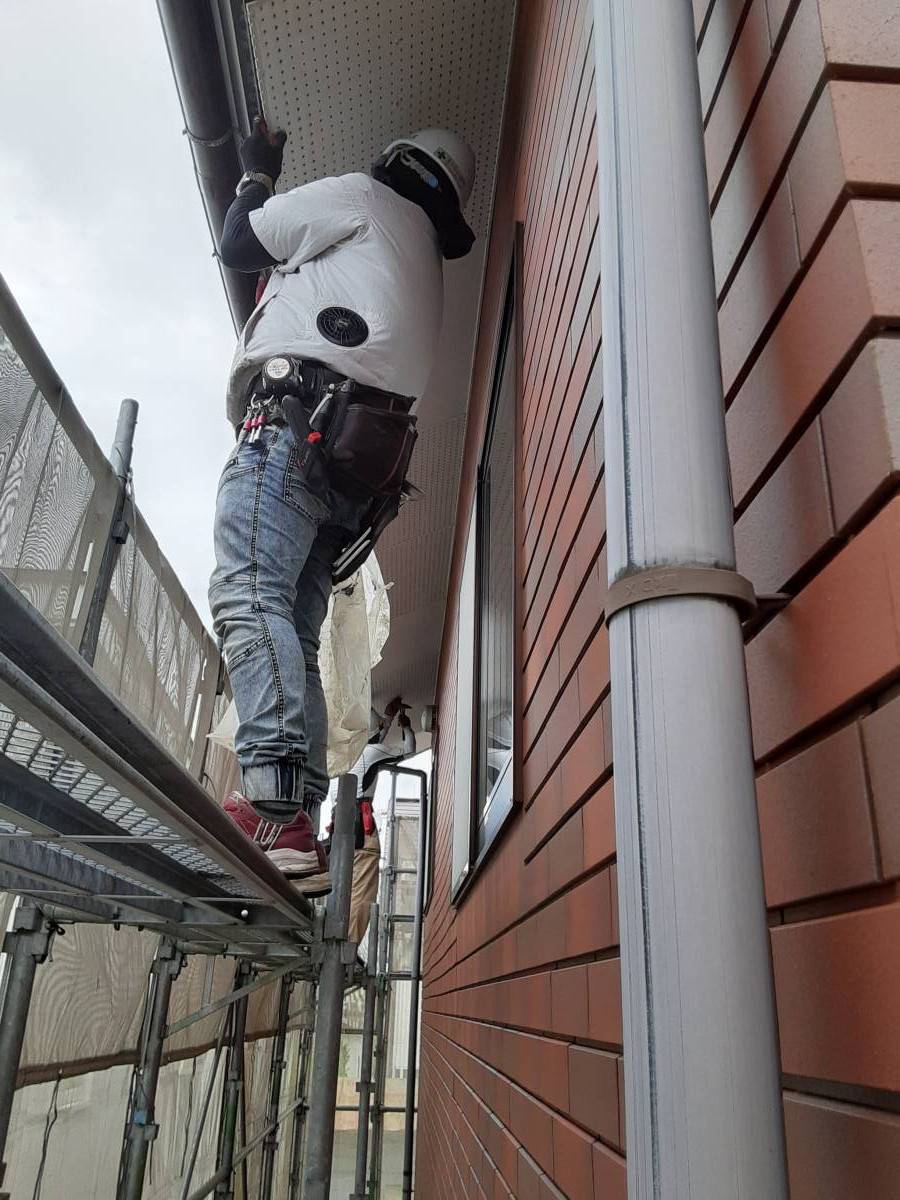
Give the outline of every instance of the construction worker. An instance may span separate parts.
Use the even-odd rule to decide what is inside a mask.
[[[377,897],[381,848],[373,807],[379,775],[383,769],[416,753],[416,739],[408,714],[409,707],[397,696],[386,707],[382,717],[373,710],[369,741],[351,772],[357,777],[357,814],[356,843],[353,865],[348,938],[359,946],[368,927],[371,904]],[[402,736],[402,746],[388,746],[386,740],[396,717]],[[328,831],[330,837],[333,828],[330,824]]]
[[[258,121],[240,149],[245,172],[227,216],[220,247],[224,265],[250,273],[272,268],[272,276],[238,343],[228,387],[227,414],[239,437],[220,478],[215,520],[216,565],[209,590],[216,631],[222,638],[239,720],[235,743],[248,807],[238,824],[299,882],[323,875],[310,811],[316,812],[329,784],[325,765],[327,717],[318,669],[319,636],[332,586],[332,565],[358,535],[378,490],[400,486],[385,465],[411,451],[410,408],[425,388],[434,360],[442,319],[442,260],[467,254],[475,238],[462,216],[474,180],[474,155],[462,138],[448,131],[427,130],[391,143],[367,173],[322,179],[274,196],[287,136]],[[299,848],[292,855],[278,854],[288,830]]]

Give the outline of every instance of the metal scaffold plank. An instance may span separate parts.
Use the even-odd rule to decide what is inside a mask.
[[[0,887],[32,893],[43,902],[59,902],[91,919],[155,926],[177,938],[208,943],[213,953],[228,945],[249,954],[259,945],[261,959],[296,951],[313,937],[312,909],[259,849],[250,843],[197,782],[125,710],[79,656],[4,577],[0,576],[0,696],[9,726],[0,763]],[[87,888],[73,882],[73,861],[97,871]]]

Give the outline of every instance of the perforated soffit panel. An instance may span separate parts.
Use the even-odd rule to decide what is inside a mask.
[[[413,704],[432,701],[444,608],[478,308],[491,211],[515,9],[515,0],[251,0],[247,7],[262,105],[271,127],[284,127],[289,133],[280,191],[321,176],[364,170],[391,139],[427,126],[450,127],[464,135],[476,151],[478,173],[467,216],[478,237],[475,250],[467,259],[445,265],[445,320],[438,362],[419,408],[420,440],[411,476],[426,494],[385,533],[377,551],[386,580],[393,581],[391,637],[373,683],[378,701],[400,692]]]

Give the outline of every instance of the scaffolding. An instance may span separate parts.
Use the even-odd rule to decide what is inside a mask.
[[[221,658],[142,523],[128,486],[134,402],[124,404],[111,465],[100,453],[4,285],[0,285],[0,891],[19,897],[2,947],[5,955],[0,1002],[0,1200],[5,1200],[6,1149],[29,1011],[38,971],[67,927],[95,925],[151,931],[159,938],[149,975],[125,1118],[116,1199],[140,1200],[160,1127],[158,1088],[168,1046],[199,1022],[220,1023],[181,1178],[181,1200],[249,1198],[247,1159],[259,1151],[259,1200],[275,1200],[277,1149],[288,1146],[287,1200],[326,1200],[330,1196],[344,1002],[349,989],[364,993],[354,1198],[381,1196],[385,1114],[398,1111],[385,1103],[391,988],[396,979],[410,979],[414,990],[406,1072],[404,1197],[411,1195],[417,1035],[417,989],[426,813],[425,774],[394,766],[387,822],[387,852],[378,904],[373,906],[367,963],[348,939],[357,783],[351,774],[338,782],[330,865],[333,887],[324,907],[309,904],[226,816],[214,797],[223,795],[228,766],[211,760],[206,735],[228,699]],[[278,988],[262,1127],[250,1134],[247,1111],[248,1003],[256,992]],[[405,773],[420,782],[417,915],[396,913],[397,876],[416,872],[397,866],[397,778]],[[226,956],[235,963],[232,990],[176,1020],[169,1015],[173,988],[189,962]],[[290,1073],[286,1053],[294,989],[303,982],[314,1001],[304,1017]],[[393,971],[395,928],[405,920],[415,929],[411,971]],[[202,1138],[215,1119],[215,1168],[206,1180],[196,1179]],[[56,510],[65,535],[28,557]],[[141,602],[139,571],[151,585],[152,603]],[[50,482],[64,478],[75,498]]]
[[[327,1200],[330,1195],[337,1085],[344,996],[347,987],[363,987],[365,994],[359,1092],[355,1187],[352,1200],[377,1200],[381,1193],[384,1114],[399,1110],[385,1104],[390,988],[398,978],[417,982],[418,950],[414,935],[412,972],[391,970],[392,931],[400,921],[421,926],[421,883],[417,887],[416,915],[397,914],[393,908],[397,876],[416,873],[396,866],[396,777],[404,773],[421,779],[424,800],[424,774],[394,767],[388,821],[388,856],[382,878],[380,903],[373,906],[367,966],[358,962],[355,944],[347,940],[356,797],[356,777],[344,775],[339,784],[331,858],[334,886],[319,924],[319,935],[307,942],[308,952],[279,963],[237,944],[230,949],[238,957],[233,992],[175,1023],[167,1023],[171,990],[188,954],[212,952],[188,938],[179,938],[169,922],[159,944],[150,975],[138,1061],[134,1068],[116,1200],[141,1200],[149,1149],[158,1131],[155,1100],[165,1041],[191,1024],[226,1009],[182,1187],[181,1200],[248,1197],[246,1182],[238,1194],[235,1175],[258,1146],[262,1151],[260,1200],[273,1200],[275,1154],[281,1124],[292,1118],[289,1199]],[[25,893],[3,947],[9,957],[0,1012],[0,1159],[4,1152],[30,997],[37,967],[47,960],[52,942],[65,922],[78,922],[78,910]],[[265,1127],[238,1149],[244,1091],[244,1047],[248,998],[255,990],[279,982],[278,1018],[271,1055]],[[303,1030],[296,1097],[280,1110],[291,991],[300,978],[316,981],[315,1026]],[[411,1197],[418,1023],[416,997],[411,1001],[406,1084],[403,1197]],[[218,1122],[216,1168],[209,1180],[191,1190],[198,1147],[210,1110],[223,1051],[227,1050]],[[420,810],[419,848],[425,844],[424,806]]]

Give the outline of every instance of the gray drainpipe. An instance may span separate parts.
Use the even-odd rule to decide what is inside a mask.
[[[691,0],[594,0],[601,204],[604,389],[609,581],[624,606],[610,618],[610,638],[624,1025],[629,1200],[786,1200],[787,1192],[777,1033],[763,883],[743,645],[738,611],[720,592],[743,589],[734,572],[733,510],[729,483],[705,165]],[[674,586],[688,594],[657,598]]]
[[[156,0],[186,128],[202,198],[217,254],[225,216],[234,194],[234,189],[242,172],[237,152],[236,138],[242,131],[234,129],[232,112],[236,110],[223,67],[221,48],[209,0]],[[236,330],[241,328],[254,308],[256,277],[224,268],[219,262],[222,277]]]

